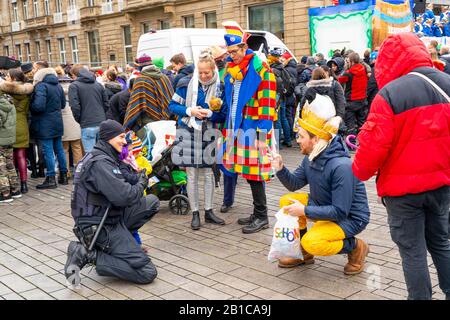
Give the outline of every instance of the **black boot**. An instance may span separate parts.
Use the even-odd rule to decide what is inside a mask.
[[[72,285],[78,284],[75,277],[79,277],[79,271],[87,264],[95,264],[96,258],[97,253],[95,249],[90,252],[88,252],[84,246],[80,242],[71,241],[68,247],[67,256],[67,260],[64,269],[65,274],[66,278],[70,283]],[[77,275],[74,277],[70,277],[75,274]]]
[[[264,229],[267,229],[269,226],[268,218],[267,217],[263,218],[257,217],[253,222],[246,226],[242,228],[242,232],[245,234],[248,234],[257,232]]]
[[[21,193],[24,194],[28,192],[27,182],[25,181],[23,182],[21,182]]]
[[[58,184],[63,185],[68,185],[68,180],[67,173],[60,173],[59,175]]]
[[[241,225],[248,225],[252,223],[256,218],[257,217],[253,214],[249,216],[250,217],[242,218],[238,219],[238,224]]]
[[[215,215],[212,209],[208,210],[205,210],[205,222],[210,223],[221,225],[225,225],[225,221],[224,220],[220,218]]]
[[[54,176],[47,176],[45,180],[42,184],[36,186],[37,189],[52,189],[57,188],[56,181],[56,180]]]
[[[195,211],[191,214],[193,215],[191,224],[191,228],[194,230],[199,230],[200,228],[200,221],[199,212],[197,211]]]

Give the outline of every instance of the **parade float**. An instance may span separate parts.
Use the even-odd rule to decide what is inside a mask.
[[[327,7],[309,9],[311,51],[313,55],[319,52],[330,55],[335,49],[350,48],[357,52],[362,53],[368,48],[374,49],[379,46],[388,35],[403,32],[411,32],[413,28],[412,0],[369,0],[350,4],[344,4]]]

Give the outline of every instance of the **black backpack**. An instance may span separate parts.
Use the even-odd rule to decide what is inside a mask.
[[[281,71],[281,78],[283,83],[284,95],[286,97],[292,96],[294,92],[295,88],[297,84],[297,79],[292,76],[284,67]]]

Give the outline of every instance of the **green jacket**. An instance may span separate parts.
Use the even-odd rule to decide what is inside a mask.
[[[0,146],[11,146],[15,143],[16,135],[16,111],[14,105],[7,99],[6,94],[0,93]]]
[[[33,91],[33,85],[28,83],[14,82],[5,82],[0,83],[0,91],[9,94],[13,99],[13,103],[16,109],[16,141],[13,147],[16,148],[29,148],[29,134],[28,117],[31,100],[31,95]]]

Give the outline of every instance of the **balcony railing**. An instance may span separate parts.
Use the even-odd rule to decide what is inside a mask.
[[[33,18],[25,20],[25,24],[24,28],[32,28],[45,27],[49,25],[50,24],[50,20],[48,16],[41,16],[39,17]]]
[[[64,22],[63,17],[63,13],[61,12],[56,12],[58,13],[54,13],[53,17],[53,21],[55,24],[62,23]]]
[[[81,20],[92,18],[96,17],[100,15],[100,6],[91,6],[89,7],[84,7],[80,9],[80,16]]]
[[[11,26],[11,30],[12,32],[16,32],[20,31],[20,22],[12,22]]]
[[[76,7],[72,7],[67,10],[67,20],[68,22],[72,21],[76,21],[80,20],[80,10]]]

